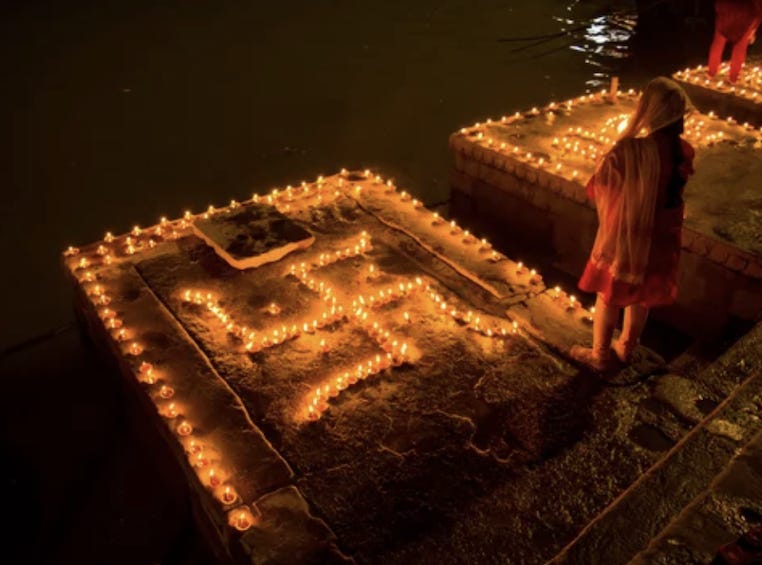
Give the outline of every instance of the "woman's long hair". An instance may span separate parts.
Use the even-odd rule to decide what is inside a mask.
[[[633,284],[642,284],[648,263],[661,167],[659,152],[655,140],[642,136],[672,124],[683,117],[687,109],[692,107],[683,90],[673,81],[662,76],[649,82],[640,98],[637,108],[614,148],[603,158],[592,179],[599,222],[599,227],[590,260],[599,268],[607,270],[614,279]]]

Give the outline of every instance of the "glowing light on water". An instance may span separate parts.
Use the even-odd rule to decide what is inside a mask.
[[[607,84],[611,73],[618,61],[629,56],[629,42],[633,36],[637,20],[637,14],[624,11],[619,11],[597,16],[587,20],[580,18],[576,20],[565,18],[555,18],[560,22],[566,25],[578,25],[581,33],[570,36],[569,49],[586,55],[585,63],[599,69],[587,83],[590,88],[598,88]],[[572,3],[568,8],[574,7],[577,3]]]

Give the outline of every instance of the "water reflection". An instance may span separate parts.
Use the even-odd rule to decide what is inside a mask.
[[[581,3],[577,0],[573,0],[562,7],[564,13],[552,15],[552,19],[558,26],[556,31],[542,35],[501,38],[502,42],[513,44],[510,51],[515,60],[540,59],[557,52],[569,49],[582,55],[585,64],[593,67],[590,77],[584,82],[592,90],[607,85],[612,75],[617,73],[623,60],[630,56],[630,43],[634,34],[637,21],[637,14],[634,4],[630,2],[613,3]]]
[[[596,87],[607,81],[611,72],[616,68],[617,62],[629,56],[629,42],[633,35],[637,19],[636,14],[622,13],[614,13],[594,18],[584,30],[584,41],[570,45],[571,49],[586,54],[585,62],[599,69],[587,83],[590,87]]]

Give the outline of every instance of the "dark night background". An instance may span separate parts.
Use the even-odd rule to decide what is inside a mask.
[[[0,374],[5,385],[0,408],[4,447],[2,484],[5,515],[17,525],[5,532],[4,551],[13,561],[98,562],[98,549],[122,547],[122,553],[108,562],[152,562],[183,542],[182,502],[156,482],[132,421],[124,415],[115,383],[81,343],[73,326],[69,289],[61,272],[60,253],[66,246],[90,243],[109,231],[116,233],[202,208],[348,167],[376,169],[430,204],[448,199],[448,135],[460,126],[605,86],[611,74],[621,75],[623,88],[638,87],[649,77],[703,61],[711,35],[710,2],[655,2],[633,38],[627,29],[642,2],[461,0],[316,0],[250,1],[30,0],[3,3],[0,9],[0,191],[0,237],[2,316],[0,320]],[[21,349],[12,346],[57,329],[58,336]],[[534,41],[498,41],[529,36],[548,36]],[[77,552],[81,544],[89,545],[89,558]]]

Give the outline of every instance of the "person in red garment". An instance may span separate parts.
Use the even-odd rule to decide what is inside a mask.
[[[729,76],[730,83],[735,83],[739,76],[746,57],[748,45],[754,42],[757,29],[762,21],[762,0],[715,0],[715,32],[713,41],[709,51],[708,70],[709,77],[714,77],[719,69],[725,47],[727,41],[733,43]]]
[[[572,357],[598,371],[610,370],[617,363],[611,353],[613,335],[620,311],[624,307],[624,321],[620,339],[613,344],[613,351],[621,362],[629,363],[643,330],[650,307],[672,304],[676,300],[678,269],[684,208],[682,195],[687,179],[693,172],[694,149],[682,139],[684,116],[694,108],[684,91],[671,79],[659,77],[648,84],[617,143],[602,159],[587,186],[588,196],[595,200],[599,225],[591,254],[578,285],[582,291],[597,293],[592,349],[576,346],[571,351]]]

